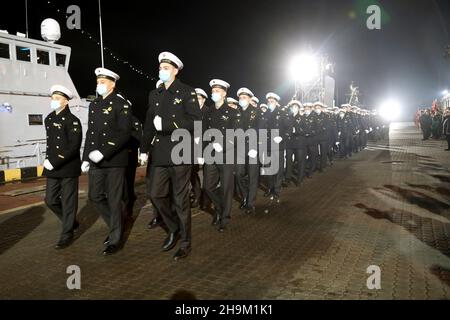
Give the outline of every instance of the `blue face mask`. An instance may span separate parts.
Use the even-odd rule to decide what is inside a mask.
[[[220,101],[221,101],[222,97],[219,93],[215,92],[213,92],[211,97],[212,101],[216,103]]]
[[[239,101],[239,105],[241,106],[243,110],[246,110],[249,104],[247,100],[240,99]]]
[[[159,77],[162,82],[165,83],[169,81],[171,77],[170,71],[166,70],[163,70],[163,69],[159,71]]]
[[[98,84],[96,90],[99,95],[104,96],[107,92],[107,88],[105,84]]]
[[[271,103],[267,105],[269,106],[268,107],[271,112],[273,112],[276,106],[275,104]]]
[[[56,100],[52,100],[51,102],[51,106],[50,106],[52,110],[56,110],[60,108],[61,106],[60,102]]]

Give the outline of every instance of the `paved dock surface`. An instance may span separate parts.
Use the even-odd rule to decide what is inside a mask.
[[[265,213],[266,200],[258,194],[257,215],[247,216],[235,206],[230,227],[222,235],[212,228],[210,214],[193,209],[193,251],[187,259],[175,263],[172,259],[173,251],[164,254],[160,249],[166,233],[161,229],[147,230],[150,214],[138,212],[145,202],[145,186],[140,181],[137,188],[139,197],[133,220],[129,221],[126,245],[117,255],[105,257],[101,254],[107,229],[86,199],[86,183],[81,183],[79,220],[82,226],[78,238],[71,247],[60,251],[53,249],[60,229],[58,220],[42,203],[43,193],[14,197],[0,196],[0,299],[170,299],[176,297],[203,299],[450,299],[450,152],[445,152],[446,141],[422,141],[420,132],[410,123],[392,124],[389,141],[372,142],[367,149],[346,160],[337,161],[323,173],[318,173],[297,188],[283,189],[280,206]],[[81,290],[68,290],[66,267],[77,264],[81,270]],[[378,266],[381,271],[381,290],[371,290],[367,288],[368,266]],[[30,188],[42,185],[43,180],[28,183]],[[19,186],[0,186],[0,192]],[[22,209],[15,210],[18,201],[22,204]]]

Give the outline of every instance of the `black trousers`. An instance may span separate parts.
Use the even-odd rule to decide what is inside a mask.
[[[247,200],[247,207],[254,207],[256,199],[257,192],[259,180],[259,175],[260,169],[259,164],[250,164],[237,164],[235,169],[236,177],[236,184],[237,188],[242,200]],[[249,159],[246,159],[246,162],[249,162]]]
[[[307,174],[309,176],[311,176],[316,169],[317,168],[318,148],[318,143],[316,137],[307,137],[306,140],[307,155],[308,155],[309,168]]]
[[[61,240],[65,240],[73,236],[73,229],[76,217],[78,206],[78,177],[72,178],[47,178],[45,201],[46,204],[49,208],[62,222]]]
[[[171,233],[180,232],[181,240],[181,247],[186,248],[191,246],[191,213],[189,193],[190,189],[189,185],[190,181],[192,165],[166,166],[155,166],[151,165],[149,175],[149,195],[151,202],[163,219],[165,224]]]
[[[126,169],[126,174],[124,194],[124,201],[126,205],[127,209],[129,215],[132,215],[133,206],[137,198],[135,192],[135,180],[137,167],[133,165],[129,165]]]
[[[231,164],[205,164],[203,167],[203,179],[204,189],[207,195],[214,205],[216,211],[219,215],[223,226],[230,222],[234,191],[234,174],[235,166]]]
[[[123,227],[123,220],[125,212],[124,197],[126,171],[126,167],[119,167],[115,168],[91,168],[89,171],[89,199],[93,202],[97,212],[100,214],[109,228],[109,241],[110,245],[119,245],[122,237]]]
[[[276,151],[270,153],[270,157],[278,157],[278,161],[279,165],[278,171],[275,174],[267,176],[269,190],[272,195],[279,195],[281,191],[282,182],[284,173],[284,166],[285,154],[284,156],[285,151],[283,147]]]
[[[199,202],[201,199],[202,194],[201,183],[199,175],[199,171],[200,169],[199,165],[193,165],[191,174],[190,181],[192,187],[192,191],[197,202]]]
[[[318,140],[319,152],[319,166],[320,170],[321,170],[325,169],[327,165],[328,147],[328,140],[324,138],[325,139],[320,139]]]
[[[448,149],[450,149],[450,134],[448,134],[447,136],[446,134],[446,138],[448,145]]]
[[[293,149],[286,149],[286,170],[285,179],[288,181],[294,179],[299,183],[303,180],[305,172],[306,158],[306,148],[297,148]],[[293,172],[296,171],[296,174]]]
[[[431,127],[423,127],[422,130],[423,134],[423,138],[426,140],[428,140],[430,138],[431,134]]]

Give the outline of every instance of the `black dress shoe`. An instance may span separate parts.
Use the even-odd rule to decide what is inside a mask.
[[[78,221],[76,220],[75,220],[72,230],[75,234],[76,233],[79,231],[80,227],[80,225]]]
[[[220,220],[220,216],[217,212],[214,216],[213,220],[212,221],[212,226],[215,226],[219,224]]]
[[[194,199],[191,204],[191,208],[195,208],[199,207],[199,200],[195,199]]]
[[[179,231],[174,233],[169,233],[163,244],[162,249],[164,251],[168,251],[174,248],[180,237]]]
[[[174,260],[176,261],[183,258],[187,257],[191,251],[191,247],[187,247],[185,248],[179,248],[173,257]]]
[[[270,200],[275,202],[277,204],[281,203],[280,202],[280,198],[278,194],[273,194],[270,199]]]
[[[154,218],[148,225],[148,229],[153,229],[161,225],[162,221],[162,219],[158,216]]]
[[[106,247],[107,246],[109,245],[109,236],[107,236],[103,243]]]
[[[117,247],[119,246],[113,245],[108,245],[104,251],[103,250],[103,255],[111,255],[117,252],[119,248]]]
[[[226,228],[225,225],[221,224],[219,224],[217,228],[218,231],[222,233],[224,232]]]
[[[257,213],[256,212],[256,211],[255,207],[250,207],[246,208],[246,209],[245,213],[249,215]]]
[[[271,191],[269,190],[264,193],[264,197],[268,197],[271,196]]]
[[[245,200],[241,202],[240,209],[243,210],[247,207],[247,200]]]
[[[56,245],[55,244],[55,249],[62,249],[66,248],[71,245],[73,241],[73,237],[71,237],[64,239],[60,239]]]

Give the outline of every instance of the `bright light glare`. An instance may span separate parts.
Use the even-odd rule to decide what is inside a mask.
[[[442,93],[442,95],[447,96],[445,95],[449,94],[449,91],[448,90],[444,90]]]
[[[306,83],[311,81],[315,78],[319,76],[319,63],[317,57],[312,55],[306,54],[305,54],[294,57],[292,60],[289,69],[291,76],[294,80],[302,83]]]
[[[380,106],[378,110],[379,114],[385,119],[391,121],[397,120],[400,115],[401,111],[401,107],[399,102],[395,100],[389,100],[380,105]]]

